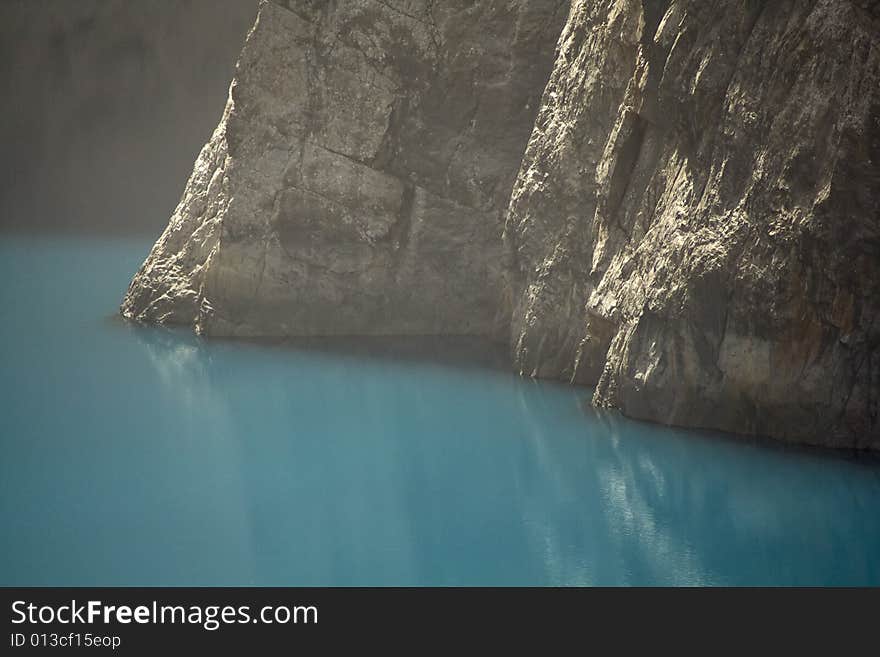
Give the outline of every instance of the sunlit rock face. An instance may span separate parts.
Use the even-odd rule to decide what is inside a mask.
[[[329,3],[300,0],[263,4],[240,57],[225,116],[197,162],[178,209],[125,297],[122,313],[131,318],[194,325],[201,333],[222,335],[431,334],[492,334],[504,329],[507,319],[500,316],[503,214],[550,70],[557,38],[568,12],[567,2],[557,0],[506,2],[357,1]]]
[[[880,448],[880,8],[875,1],[569,0],[452,2],[360,0],[342,3],[289,0],[264,4],[241,55],[224,117],[199,159],[172,221],[130,287],[121,311],[129,318],[191,325],[212,335],[457,334],[510,337],[514,364],[522,374],[596,386],[594,402],[639,418],[835,446]]]
[[[524,374],[562,378],[597,386],[593,403],[617,408],[634,417],[837,446],[880,447],[880,4],[868,2],[619,1],[576,1],[511,200],[505,235],[517,263],[511,274],[513,359]]]

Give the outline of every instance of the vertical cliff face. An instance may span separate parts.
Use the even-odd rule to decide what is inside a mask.
[[[522,373],[597,385],[593,403],[620,408],[630,416],[675,424],[709,427],[831,445],[880,446],[880,42],[879,3],[833,0],[774,2],[618,1],[575,2],[519,177],[513,191],[505,235],[516,261],[510,277],[514,358]]]
[[[264,4],[241,55],[224,118],[200,157],[172,221],[130,286],[121,311],[129,318],[187,324],[214,335],[441,334],[510,335],[514,362],[521,373],[595,386],[594,402],[639,418],[838,446],[880,447],[880,3],[842,0],[569,0],[455,2],[360,0],[343,3],[280,0]]]
[[[123,313],[132,318],[194,324],[202,333],[227,335],[322,334],[490,334],[507,324],[500,316],[503,214],[551,65],[556,41],[569,8],[564,1],[506,2],[357,1],[341,3],[289,0],[263,4],[241,55],[226,112],[213,137],[200,156],[179,208],[125,297]]]

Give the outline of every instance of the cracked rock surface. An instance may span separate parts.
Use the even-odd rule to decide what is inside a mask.
[[[212,335],[445,334],[489,335],[504,330],[507,319],[500,316],[503,215],[551,66],[556,42],[569,8],[565,0],[518,2],[434,2],[430,0],[354,0],[341,3],[289,0],[263,4],[241,54],[226,111],[211,141],[201,153],[180,204],[124,299],[122,314],[136,319],[194,325],[198,331]]]
[[[511,273],[513,357],[521,373],[596,385],[594,404],[618,408],[633,417],[686,426],[708,427],[824,445],[880,448],[880,34],[880,6],[836,0],[763,2],[717,1],[623,1],[575,2],[560,44],[560,51],[512,197],[505,235],[516,261]]]
[[[510,338],[513,364],[523,374],[595,386],[593,402],[638,418],[832,446],[880,449],[880,3],[852,0],[482,0],[478,2],[417,0],[265,1],[242,52],[224,117],[198,159],[177,211],[125,296],[121,312],[132,319],[185,324],[211,335],[460,334]]]

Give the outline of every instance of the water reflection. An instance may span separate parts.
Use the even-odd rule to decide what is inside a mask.
[[[319,584],[350,581],[373,581],[381,584],[387,561],[394,560],[393,577],[418,581],[410,547],[412,540],[400,489],[400,460],[387,444],[376,445],[378,458],[363,457],[370,447],[365,441],[380,439],[395,418],[394,398],[351,375],[352,365],[340,356],[329,356],[319,350],[302,354],[304,368],[273,366],[277,358],[283,363],[295,354],[263,349],[253,345],[221,344],[209,345],[187,334],[138,328],[137,335],[169,391],[184,391],[176,403],[180,412],[209,421],[193,435],[230,437],[236,448],[234,454],[211,453],[212,465],[219,459],[241,473],[241,487],[214,490],[221,503],[236,503],[244,508],[254,548],[251,563],[259,583],[276,581]]]
[[[0,325],[4,422],[0,436],[1,585],[126,585],[709,584],[880,584],[880,470],[875,463],[743,442],[639,423],[583,405],[589,391],[521,379],[508,372],[504,350],[476,341],[403,340],[301,341],[283,346],[202,340],[191,334],[106,321],[149,245],[119,241],[0,241],[0,301],[17,311]]]
[[[584,391],[510,376],[491,346],[470,341],[407,340],[399,348],[380,340],[329,340],[270,347],[239,343],[206,343],[192,336],[140,328],[138,335],[167,388],[177,392],[180,411],[206,419],[195,432],[226,436],[240,448],[227,461],[242,472],[241,492],[226,490],[230,506],[240,493],[252,533],[253,563],[257,581],[372,584],[397,583],[703,584],[864,582],[877,580],[880,526],[867,508],[878,497],[877,475],[870,465],[797,450],[786,450],[634,422],[583,406]],[[476,353],[483,356],[470,370],[457,366]]]
[[[575,490],[592,537],[582,540],[590,557],[584,573],[592,583],[669,584],[856,584],[880,579],[880,522],[869,506],[877,500],[877,462],[856,462],[822,453],[739,441],[730,438],[641,424],[612,413],[588,412],[584,441],[586,466],[577,471],[563,460],[551,461],[565,452],[547,447],[560,444],[559,432],[540,432],[540,419],[548,418],[547,408],[535,409],[532,395],[522,396],[522,413],[538,415],[532,425],[537,462],[543,464],[542,475],[557,478],[556,491]],[[563,518],[556,526],[546,523],[545,543],[564,546],[568,537],[557,532],[568,525]],[[533,514],[539,517],[550,508],[561,508],[564,494],[554,504],[537,504]],[[559,569],[570,568],[577,560],[559,565]]]

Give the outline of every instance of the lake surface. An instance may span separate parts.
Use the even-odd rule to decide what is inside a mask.
[[[498,366],[504,355],[468,341],[368,341],[297,344],[284,347],[199,339],[187,332],[132,326],[113,318],[128,282],[151,246],[148,239],[0,237],[0,358],[2,413],[0,424],[0,585],[853,585],[880,584],[880,469],[878,463],[638,423],[588,407],[589,390],[519,379]]]

